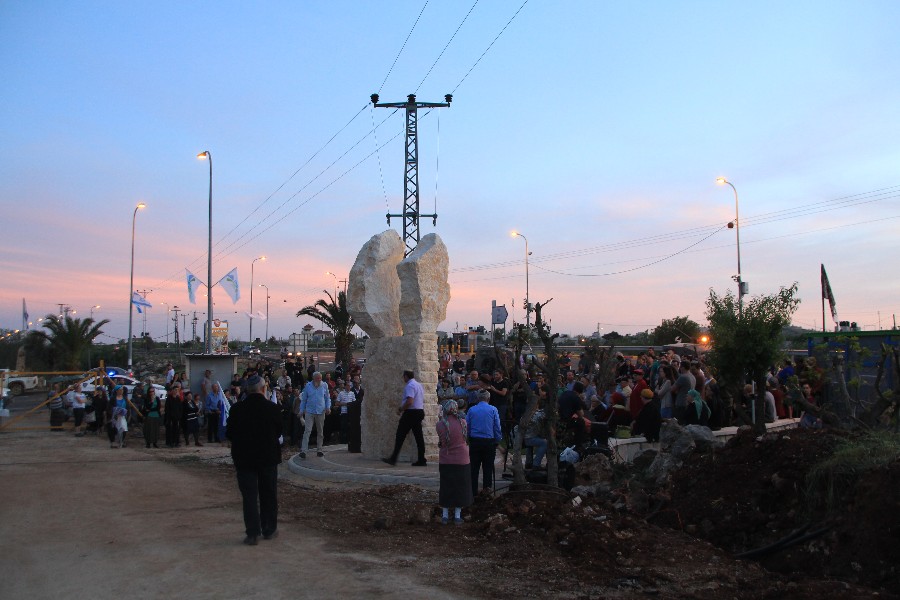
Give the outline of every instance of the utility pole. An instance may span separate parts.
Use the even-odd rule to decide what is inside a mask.
[[[339,280],[339,283],[343,283],[344,285],[344,291],[346,297],[348,281],[347,279],[342,279],[344,280]]]
[[[179,339],[178,318],[178,314],[180,310],[176,304],[171,310],[176,314],[172,320],[174,321],[174,342],[176,347],[180,349]]]
[[[434,108],[449,107],[452,100],[452,94],[445,94],[445,103],[417,102],[415,94],[409,94],[406,102],[380,103],[378,93],[370,95],[374,107],[395,108],[403,108],[406,112],[406,134],[404,174],[405,187],[403,212],[399,214],[386,214],[388,226],[392,217],[403,218],[403,239],[405,246],[404,256],[408,256],[419,243],[419,217],[431,217],[435,226],[438,214],[419,215],[418,155],[417,116],[418,108]]]
[[[193,348],[197,338],[196,334],[198,319],[197,315],[197,311],[194,311],[193,315],[192,324],[192,338],[191,343]]]

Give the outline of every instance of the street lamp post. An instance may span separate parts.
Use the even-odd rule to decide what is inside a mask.
[[[729,185],[733,190],[735,201],[735,218],[734,222],[736,233],[737,259],[737,275],[736,280],[738,284],[738,292],[739,314],[742,315],[742,297],[745,292],[745,287],[741,275],[740,243],[739,228],[739,207],[738,192],[733,184],[723,177],[717,177],[716,182],[720,185]]]
[[[132,233],[131,250],[129,296],[129,316],[127,362],[129,375],[132,371],[133,357],[132,323],[133,315],[133,287],[134,256],[135,234],[135,227],[137,210],[145,208],[146,204],[142,202],[137,204],[133,212]]]
[[[337,301],[337,285],[338,283],[337,276],[333,273],[329,271],[326,271],[325,275],[331,275],[334,279],[334,299],[336,303]]]
[[[207,282],[208,297],[207,305],[206,350],[206,354],[212,354],[212,344],[211,329],[213,317],[212,284],[212,161],[210,151],[206,150],[197,155],[198,160],[209,160],[209,195],[208,228],[208,265]]]
[[[268,343],[268,339],[269,339],[268,335],[269,315],[269,301],[270,295],[268,286],[264,284],[259,284],[259,287],[263,287],[267,289],[266,308],[266,326],[265,343]]]
[[[255,261],[260,260],[265,260],[266,256],[263,255],[254,259],[251,263],[251,287],[250,310],[250,335],[249,344],[253,345],[252,329],[253,331],[253,322],[254,318],[253,313],[253,295],[254,283],[253,285]]]
[[[92,339],[88,345],[88,368],[91,369],[91,356],[92,352],[91,351],[93,345],[93,341]],[[100,308],[100,305],[95,305],[90,308],[90,320],[93,321],[93,311]]]
[[[530,335],[530,315],[531,309],[529,293],[529,265],[528,258],[530,254],[528,242],[527,238],[521,233],[513,230],[512,235],[514,237],[518,236],[525,240],[525,260],[526,282],[526,325],[529,337]]]

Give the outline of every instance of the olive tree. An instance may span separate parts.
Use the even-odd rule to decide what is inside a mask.
[[[789,287],[781,287],[776,294],[755,296],[741,306],[733,293],[729,291],[724,295],[719,295],[712,288],[706,303],[712,347],[705,360],[715,368],[721,389],[732,394],[732,398],[739,398],[742,386],[748,379],[755,382],[758,393],[755,405],[757,416],[755,427],[758,431],[764,431],[766,421],[762,418],[764,392],[766,388],[766,372],[780,357],[783,340],[782,330],[788,325],[800,302],[797,293],[797,282]]]

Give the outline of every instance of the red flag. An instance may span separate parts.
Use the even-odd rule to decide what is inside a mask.
[[[837,322],[836,302],[825,270],[824,263],[821,266],[821,276],[822,298],[828,300],[832,316],[835,322]]]

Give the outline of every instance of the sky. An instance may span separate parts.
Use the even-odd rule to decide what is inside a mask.
[[[509,233],[520,230],[529,240],[528,298],[542,302],[554,332],[574,334],[642,331],[680,314],[704,324],[708,293],[736,288],[735,197],[716,177],[726,177],[738,192],[742,275],[752,294],[771,294],[797,281],[802,302],[793,323],[822,328],[820,264],[825,264],[841,318],[867,329],[889,328],[900,309],[900,78],[898,74],[900,4],[891,0],[850,2],[549,2],[545,0],[225,2],[66,2],[0,1],[0,282],[0,328],[20,328],[23,297],[32,321],[67,304],[81,316],[109,319],[100,342],[127,336],[132,215],[138,201],[147,204],[135,217],[134,290],[150,290],[146,329],[158,341],[172,334],[166,306],[205,314],[207,301],[188,302],[185,267],[206,282],[209,164],[195,155],[209,149],[213,168],[213,281],[237,267],[242,297],[236,304],[214,286],[215,317],[229,320],[231,338],[248,339],[252,267],[253,309],[270,315],[254,323],[254,335],[287,336],[313,321],[295,312],[343,284],[363,243],[388,228],[384,215],[402,211],[405,113],[371,106],[369,95],[378,91],[382,102],[403,102],[410,93],[429,103],[453,93],[452,107],[419,112],[419,189],[422,214],[438,213],[437,225],[423,218],[421,234],[438,233],[449,249],[451,298],[441,331],[490,324],[491,301],[507,306],[511,321],[525,321],[525,241]],[[134,331],[141,332],[144,320],[135,313]]]

